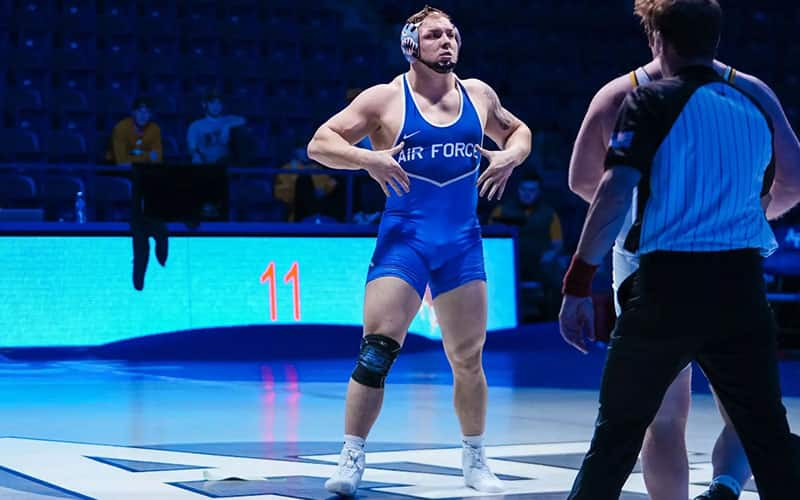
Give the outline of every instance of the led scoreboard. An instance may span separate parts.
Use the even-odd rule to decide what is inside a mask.
[[[172,236],[169,241],[169,260],[164,268],[151,256],[142,292],[132,288],[132,248],[130,236],[112,235],[0,236],[0,327],[2,347],[65,346],[89,346],[160,333],[243,325],[284,324],[361,325],[365,278],[376,239],[371,236],[267,236],[258,235],[214,236]],[[514,245],[511,237],[484,238],[489,298],[489,330],[512,328],[517,325]],[[428,293],[409,331],[431,338],[440,338],[440,332]]]

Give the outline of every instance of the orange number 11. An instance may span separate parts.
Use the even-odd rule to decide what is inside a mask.
[[[299,264],[295,260],[292,264],[289,270],[283,278],[284,283],[292,282],[293,315],[295,321],[300,321],[301,317],[300,285]],[[270,321],[277,321],[277,300],[275,272],[275,261],[269,263],[266,269],[261,276],[259,281],[263,284],[269,281],[269,297]]]

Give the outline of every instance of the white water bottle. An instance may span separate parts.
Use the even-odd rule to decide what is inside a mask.
[[[86,202],[83,191],[79,191],[76,195],[75,206],[75,222],[81,224],[86,223],[87,219],[86,214]]]

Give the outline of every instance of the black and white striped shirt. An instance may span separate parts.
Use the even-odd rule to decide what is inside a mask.
[[[693,66],[681,70],[675,77],[661,80],[636,88],[624,101],[609,146],[605,167],[626,166],[641,170],[642,178],[637,188],[636,211],[634,222],[625,239],[625,250],[641,254],[657,251],[703,252],[755,248],[767,256],[778,247],[761,205],[760,198],[769,190],[774,172],[773,134],[771,121],[755,100],[727,82],[711,67]]]

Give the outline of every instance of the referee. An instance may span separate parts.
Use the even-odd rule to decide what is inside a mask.
[[[796,499],[800,493],[800,459],[792,448],[785,408],[782,404],[776,352],[775,327],[766,297],[761,261],[778,247],[759,200],[768,193],[787,210],[800,200],[800,165],[774,165],[772,122],[754,99],[723,80],[712,67],[723,15],[716,0],[663,0],[653,19],[665,79],[635,89],[623,103],[609,146],[605,173],[592,203],[576,254],[564,280],[564,298],[560,318],[562,337],[584,352],[583,328],[591,331],[592,305],[589,296],[594,272],[621,229],[628,207],[635,203],[635,221],[626,238],[625,249],[640,255],[640,268],[619,289],[622,311],[612,336],[600,391],[600,408],[594,435],[569,499],[616,500],[637,459],[645,431],[657,411],[667,387],[688,362],[696,360],[707,375],[741,438],[763,500]]]

